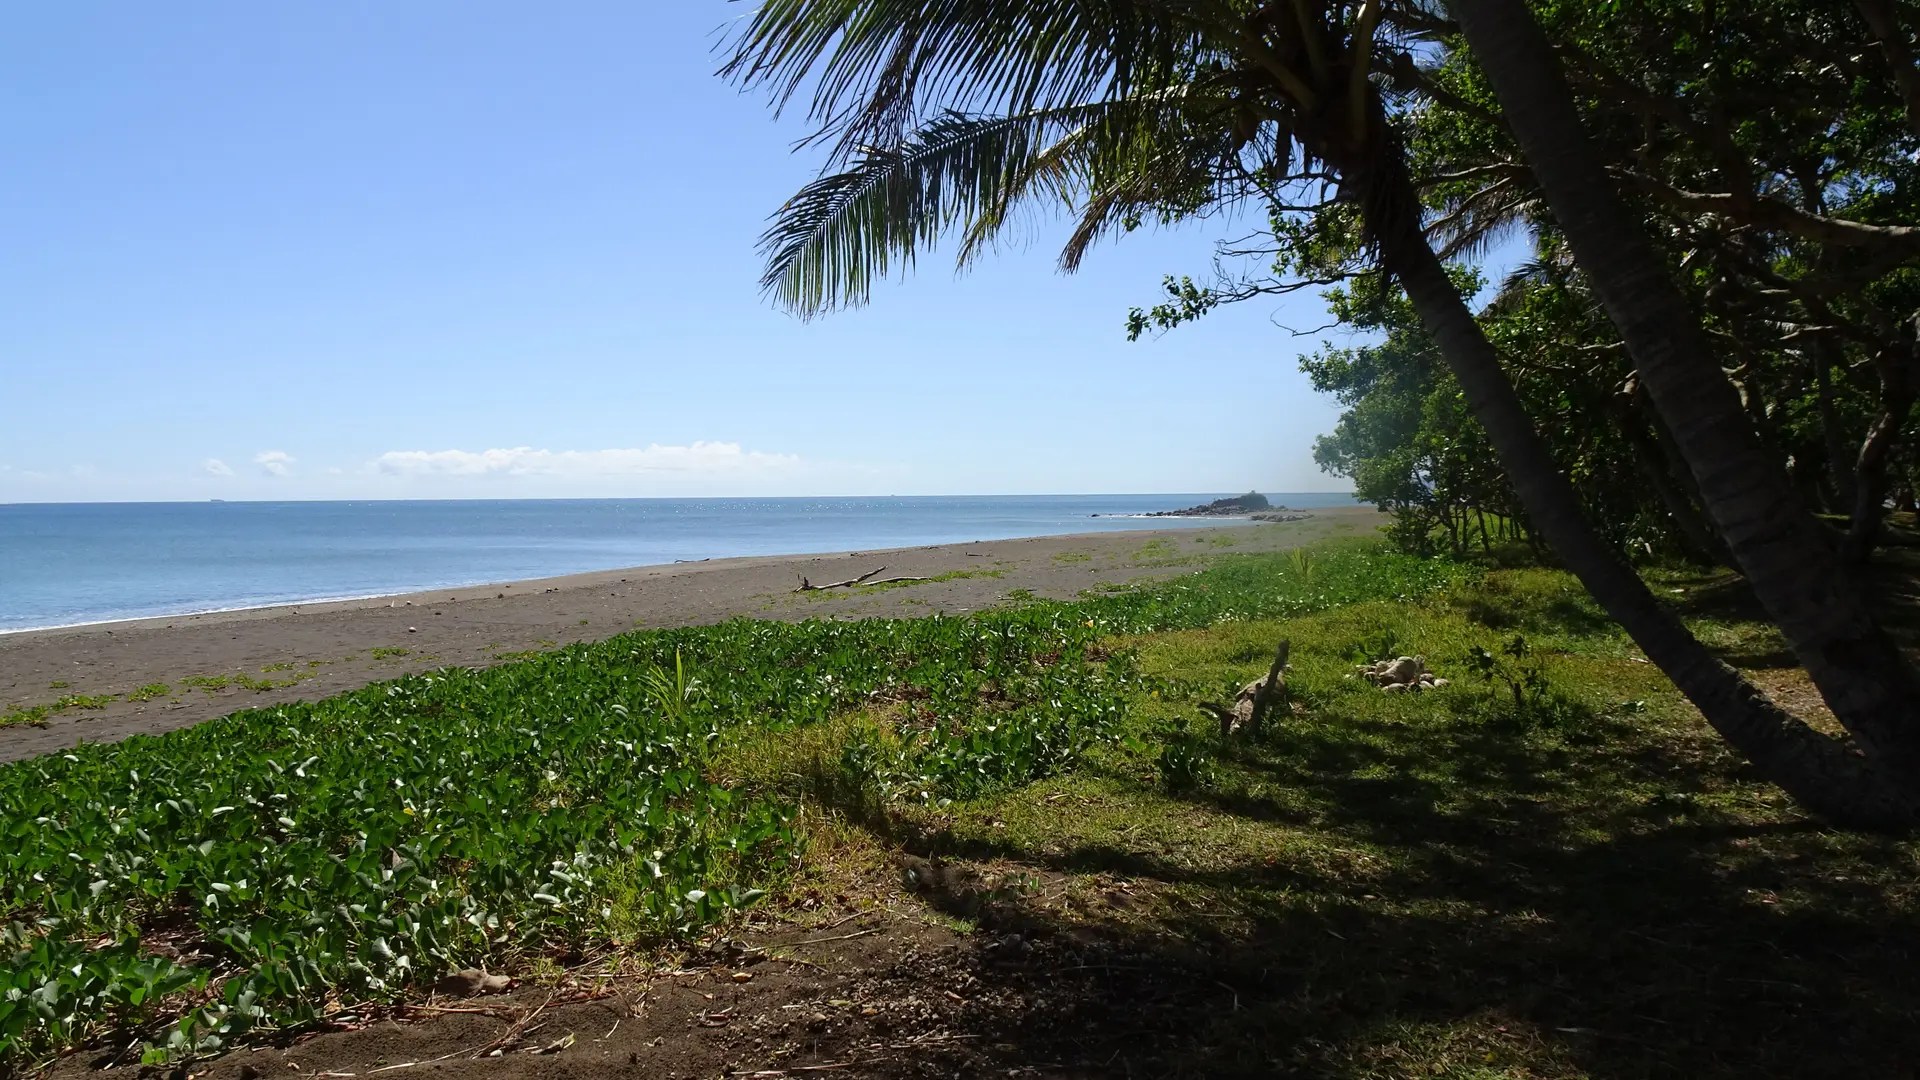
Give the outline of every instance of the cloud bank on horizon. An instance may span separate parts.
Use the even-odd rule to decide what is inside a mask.
[[[0,503],[122,501],[340,499],[724,497],[922,495],[989,492],[998,486],[925,471],[908,457],[880,462],[816,457],[799,453],[754,449],[738,441],[700,440],[684,443],[586,449],[557,449],[527,445],[507,447],[336,451],[200,447],[184,460],[157,459],[138,470],[78,464],[41,471],[0,462]],[[1181,476],[1127,485],[1047,482],[1009,486],[995,493],[1022,494],[1076,490],[1244,490],[1274,477]],[[1327,483],[1288,486],[1267,482],[1262,490],[1339,490]],[[217,448],[222,456],[199,456]]]
[[[556,451],[526,447],[489,449],[477,452],[457,449],[389,451],[375,459],[371,468],[385,475],[412,477],[504,475],[585,478],[669,474],[703,476],[736,476],[793,472],[803,464],[797,455],[745,450],[738,442],[699,441],[683,446],[651,444],[644,448]]]
[[[21,470],[0,462],[0,503],[196,499],[301,499],[559,497],[741,496],[874,493],[882,486],[892,487],[910,471],[904,466],[809,458],[799,454],[753,449],[737,441],[698,440],[688,443],[590,449],[556,449],[533,446],[394,450],[323,456],[274,448],[150,464],[144,470],[104,469],[82,464],[54,471]]]

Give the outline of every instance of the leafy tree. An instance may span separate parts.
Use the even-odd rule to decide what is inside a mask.
[[[1472,545],[1476,525],[1483,548],[1496,539],[1523,536],[1524,513],[1482,430],[1467,411],[1458,386],[1403,295],[1373,274],[1326,294],[1334,316],[1345,326],[1385,334],[1380,343],[1341,349],[1329,347],[1301,362],[1316,390],[1334,395],[1347,407],[1332,433],[1318,438],[1314,457],[1324,470],[1353,479],[1356,497],[1380,507],[1393,517],[1388,534],[1406,550],[1431,552],[1435,538],[1443,536],[1453,554],[1462,554]]]
[[[1551,45],[1521,0],[1449,0],[1476,59],[1505,107],[1504,114],[1561,229],[1635,361],[1638,373],[1698,482],[1706,506],[1738,564],[1837,717],[1856,736],[1894,798],[1920,791],[1920,677],[1873,619],[1862,595],[1803,504],[1777,458],[1768,453],[1686,297],[1609,178],[1604,161],[1585,134],[1570,89],[1558,68]],[[1920,232],[1809,213],[1771,195],[1737,190],[1733,201],[1758,224],[1771,224],[1825,243],[1908,252]]]

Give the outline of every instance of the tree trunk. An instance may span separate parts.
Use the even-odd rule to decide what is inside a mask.
[[[1841,428],[1833,397],[1831,370],[1834,365],[1833,349],[1829,343],[1817,341],[1807,353],[1815,368],[1818,409],[1828,463],[1829,476],[1836,500],[1836,509],[1840,512],[1852,513],[1857,502],[1855,465],[1845,433]]]
[[[1761,773],[1814,812],[1838,823],[1881,828],[1905,827],[1920,820],[1920,792],[1889,781],[1885,774],[1774,705],[1733,669],[1713,655],[1653,595],[1638,575],[1587,521],[1570,481],[1558,470],[1486,337],[1420,230],[1420,208],[1399,152],[1374,153],[1372,175],[1347,167],[1342,185],[1359,203],[1385,268],[1398,279],[1459,383],[1473,416],[1484,427],[1525,510],[1531,529],[1541,535],[1604,608],[1730,743],[1752,760]]]
[[[1682,485],[1677,482],[1670,462],[1655,437],[1648,434],[1640,413],[1636,393],[1623,392],[1614,396],[1616,418],[1621,433],[1629,445],[1636,464],[1673,523],[1683,555],[1688,561],[1704,566],[1731,565],[1730,556]]]
[[[1866,563],[1876,545],[1885,514],[1884,504],[1888,493],[1887,466],[1916,399],[1916,389],[1910,368],[1912,358],[1907,355],[1883,355],[1880,359],[1882,390],[1881,409],[1869,429],[1854,469],[1856,489],[1849,529],[1842,546],[1843,557],[1851,563]]]
[[[1562,230],[1636,362],[1640,376],[1700,486],[1705,506],[1750,584],[1834,713],[1872,757],[1904,785],[1920,788],[1920,678],[1874,620],[1818,523],[1796,495],[1782,465],[1765,451],[1692,313],[1636,220],[1615,192],[1590,144],[1550,46],[1522,0],[1449,0],[1455,15]]]

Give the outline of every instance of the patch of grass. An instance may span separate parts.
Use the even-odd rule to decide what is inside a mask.
[[[1034,601],[1038,597],[1028,588],[1016,588],[1008,591],[1005,598],[1008,602],[1017,603],[1025,603]]]
[[[180,680],[184,686],[200,690],[210,696],[231,688],[240,688],[258,693],[293,686],[311,677],[309,672],[301,671],[289,678],[281,680],[257,677],[244,672],[207,676],[191,676]]]
[[[13,707],[0,714],[0,728],[18,725],[35,726],[45,726],[47,718],[53,710],[52,706],[46,705]]]
[[[291,670],[296,666],[291,662],[280,662],[267,665],[259,669],[264,673],[270,673]]]
[[[411,655],[412,650],[404,647],[375,647],[369,650],[369,655],[373,660],[393,659]]]
[[[48,684],[49,689],[65,689],[71,686],[70,682],[62,680],[55,680]]]
[[[1222,548],[1236,546],[1238,542],[1237,537],[1227,534],[1216,534],[1205,537],[1206,543],[1210,546]]]
[[[141,687],[131,692],[127,696],[128,702],[141,703],[169,695],[173,692],[168,685],[163,683],[153,683]]]
[[[1161,567],[1191,565],[1205,561],[1201,556],[1184,554],[1175,541],[1165,538],[1157,538],[1144,544],[1134,553],[1133,560],[1138,566]],[[1194,543],[1204,543],[1206,537],[1194,537]]]
[[[52,710],[63,711],[67,709],[101,710],[119,697],[115,694],[93,695],[64,695],[53,703]]]
[[[1053,559],[1054,563],[1069,564],[1083,563],[1090,561],[1092,557],[1090,553],[1082,551],[1067,551],[1054,554]]]
[[[1142,681],[1119,737],[1096,748],[1074,773],[931,811],[907,801],[888,807],[885,832],[992,880],[1010,872],[1044,875],[1043,899],[1002,898],[982,919],[1045,939],[1107,942],[1078,961],[1096,969],[1165,973],[1150,1006],[1119,995],[1080,1006],[1140,1061],[1183,1074],[1378,1077],[1816,1076],[1899,1075],[1911,1054],[1902,1019],[1920,1007],[1920,949],[1906,929],[1920,913],[1920,843],[1837,831],[1806,820],[1775,788],[1761,784],[1564,573],[1525,568],[1469,577],[1425,596],[1114,638],[1109,647],[1136,652]],[[1223,700],[1263,671],[1281,637],[1292,641],[1292,711],[1256,737],[1223,738],[1195,704]],[[1350,676],[1355,659],[1384,652],[1421,654],[1454,685],[1424,694],[1387,694]],[[1725,619],[1722,646],[1738,656],[1762,629]],[[1234,1007],[1180,991],[1190,981],[1231,988]],[[1482,652],[1495,657],[1489,679],[1473,675]],[[1049,991],[1075,1001],[1065,975]]]

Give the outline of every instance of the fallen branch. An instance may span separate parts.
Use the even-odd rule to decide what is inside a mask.
[[[762,1070],[744,1075],[761,1080],[771,1080],[799,1073],[830,1071],[850,1068],[887,1059],[869,1059],[865,1061],[852,1061],[804,1066],[792,1066],[785,1069]]]
[[[782,947],[802,945],[808,945],[839,941],[850,940],[882,932],[885,927],[865,929],[849,934],[784,943]]]
[[[541,1004],[510,1024],[505,1032],[499,1037],[475,1050],[471,1056],[480,1058],[496,1050],[504,1050],[516,1044],[527,1032],[527,1024],[540,1014],[552,1001],[557,991],[550,991],[546,998]]]
[[[448,1054],[435,1058],[378,1067],[369,1070],[369,1074],[415,1067],[421,1065],[432,1064],[450,1059],[471,1052],[470,1050],[459,1050]]]
[[[882,566],[858,577],[821,585],[813,585],[805,576],[801,576],[801,584],[795,592],[821,591],[843,587],[849,587],[866,583],[872,578],[885,571],[886,567]]]

